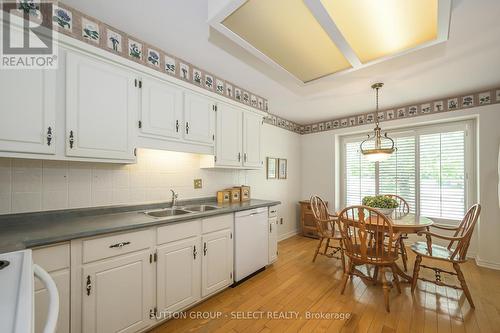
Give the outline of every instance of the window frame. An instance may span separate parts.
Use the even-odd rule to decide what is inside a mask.
[[[464,165],[464,197],[465,211],[472,205],[476,198],[476,192],[475,185],[476,181],[475,168],[476,155],[475,142],[475,134],[476,124],[474,119],[463,120],[436,124],[405,127],[393,129],[387,131],[391,138],[404,137],[414,135],[415,139],[415,214],[420,217],[420,136],[423,135],[459,131],[463,130],[465,132],[464,145],[464,154],[465,158]],[[344,135],[339,137],[340,145],[340,153],[339,178],[340,182],[339,191],[339,202],[342,208],[346,206],[346,176],[347,172],[346,157],[346,143],[358,142],[366,138],[368,134],[372,134],[372,132],[365,132],[352,135]],[[456,225],[461,221],[442,218],[432,218],[433,222],[452,225]],[[380,177],[379,163],[375,164],[375,193],[379,193],[379,175]]]

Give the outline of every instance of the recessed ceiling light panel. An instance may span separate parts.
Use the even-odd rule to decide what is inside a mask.
[[[221,22],[223,25],[243,39],[301,81],[306,82],[350,68],[350,64],[309,10],[302,0],[248,0]]]
[[[438,35],[438,0],[341,0],[320,0],[333,21],[362,63],[365,63],[401,52],[436,39]]]

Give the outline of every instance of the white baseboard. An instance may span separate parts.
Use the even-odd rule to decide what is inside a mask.
[[[481,258],[477,257],[475,259],[477,265],[481,267],[489,268],[491,269],[500,270],[500,263],[493,262],[480,259]]]
[[[290,231],[286,233],[282,234],[278,236],[278,241],[281,241],[294,236],[298,234],[298,230],[296,229],[291,231]]]

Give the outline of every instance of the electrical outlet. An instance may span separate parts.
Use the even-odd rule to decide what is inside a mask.
[[[283,218],[280,218],[280,225],[283,225]]]
[[[194,179],[194,189],[201,189],[202,187],[202,179]]]

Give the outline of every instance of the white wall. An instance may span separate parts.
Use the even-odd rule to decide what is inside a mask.
[[[40,160],[0,158],[0,214],[40,211],[46,210],[166,201],[170,201],[171,197],[170,189],[177,191],[181,199],[215,196],[217,190],[237,185],[247,184],[252,186],[252,198],[281,200],[280,215],[284,219],[279,231],[279,235],[296,231],[296,203],[300,195],[300,135],[265,124],[263,128],[262,145],[263,157],[270,156],[288,158],[289,176],[287,180],[266,180],[264,171],[246,171],[199,168],[200,155],[153,150],[138,150],[137,164],[126,165]],[[194,178],[201,178],[203,182],[203,189],[193,189]]]
[[[263,158],[269,157],[286,158],[288,167],[288,178],[283,180],[277,179],[266,180],[266,170],[251,171],[247,171],[247,182],[252,188],[252,197],[279,200],[283,203],[279,206],[279,217],[283,219],[283,224],[280,224],[278,230],[278,237],[282,239],[296,233],[298,229],[298,203],[301,199],[301,184],[300,179],[302,174],[301,169],[301,160],[300,151],[301,135],[269,125],[264,124],[262,135],[262,154]]]
[[[429,115],[416,118],[391,121],[382,123],[383,129],[421,125],[439,122],[475,118],[477,123],[476,143],[477,147],[477,198],[482,207],[480,222],[475,232],[475,240],[470,249],[470,253],[475,254],[476,260],[479,265],[500,269],[500,215],[499,200],[497,191],[498,181],[498,158],[500,139],[500,105],[496,104],[459,111]],[[344,129],[307,135],[302,136],[301,149],[302,171],[301,183],[302,191],[302,197],[308,197],[313,194],[318,194],[323,196],[332,203],[336,210],[341,208],[339,204],[340,199],[337,194],[339,191],[338,166],[338,147],[339,137],[357,132],[372,131],[373,125],[366,125],[353,129]]]

